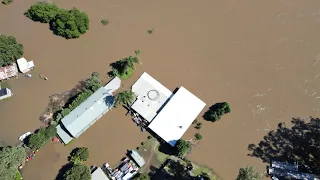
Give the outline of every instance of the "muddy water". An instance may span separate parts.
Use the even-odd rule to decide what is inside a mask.
[[[84,0],[54,1],[58,6],[66,8],[76,7],[87,12],[91,20],[90,30],[78,40],[68,40],[52,35],[47,24],[35,23],[23,16],[23,12],[35,1],[16,1],[8,6],[0,5],[0,32],[16,36],[25,47],[25,57],[35,61],[37,67],[33,72],[33,79],[26,79],[21,75],[19,79],[9,80],[15,95],[11,100],[0,102],[0,141],[9,144],[15,144],[22,133],[38,128],[41,124],[38,119],[48,103],[48,96],[72,88],[78,80],[87,77],[92,71],[98,71],[104,76],[109,69],[109,63],[132,54],[135,49],[141,50],[142,64],[130,81],[124,82],[124,87],[128,87],[142,72],[146,71],[172,90],[178,86],[184,86],[210,105],[221,100],[231,103],[232,114],[225,116],[221,121],[214,123],[204,123],[201,133],[204,138],[198,147],[194,149],[190,158],[198,163],[212,167],[222,179],[234,179],[239,168],[248,165],[253,165],[263,172],[265,166],[261,161],[247,156],[247,144],[258,142],[270,129],[275,129],[278,122],[289,122],[293,116],[317,116],[319,112],[319,88],[320,42],[317,37],[320,27],[320,3],[315,0],[303,1],[299,0],[243,1],[230,0],[220,1],[207,0],[199,1],[183,0],[167,1],[116,1],[98,0],[93,3]],[[50,144],[43,148],[35,160],[28,163],[23,172],[25,179],[53,179],[61,166],[65,163],[71,149],[78,146],[90,147],[91,155],[89,163],[99,165],[104,162],[115,163],[122,157],[126,149],[133,148],[147,136],[134,127],[123,114],[123,110],[115,110],[106,115],[78,139],[67,147]],[[36,77],[39,72],[44,74],[50,79],[44,82]],[[111,23],[107,26],[102,26],[99,21],[106,17]],[[184,137],[190,139],[196,131],[191,128]],[[155,29],[152,35],[147,34],[147,29]]]

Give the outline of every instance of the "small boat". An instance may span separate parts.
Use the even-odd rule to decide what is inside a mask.
[[[20,136],[19,139],[21,141],[22,141],[27,137],[32,134],[30,133],[32,132],[26,132],[26,133]]]

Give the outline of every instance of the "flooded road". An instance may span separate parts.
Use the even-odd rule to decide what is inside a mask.
[[[18,79],[9,80],[14,96],[9,100],[0,102],[0,142],[10,145],[17,143],[19,136],[27,131],[31,131],[41,126],[39,116],[45,110],[50,95],[71,89],[79,80],[87,78],[94,71],[98,71],[106,82],[110,63],[130,55],[137,49],[141,50],[142,65],[137,67],[134,77],[123,83],[123,87],[129,87],[144,70],[172,90],[182,85],[206,102],[208,106],[221,101],[226,101],[231,105],[232,113],[223,117],[219,122],[211,123],[205,121],[201,131],[203,138],[198,147],[194,149],[190,157],[195,162],[211,167],[223,179],[234,179],[239,168],[252,164],[261,171],[265,171],[265,165],[260,160],[248,156],[247,145],[257,142],[280,122],[289,122],[292,117],[319,116],[320,104],[319,68],[320,64],[320,42],[317,36],[320,31],[320,3],[315,0],[304,1],[300,0],[242,1],[233,0],[217,1],[212,0],[194,1],[189,0],[163,1],[124,1],[97,0],[93,3],[84,0],[54,1],[59,7],[67,8],[76,7],[86,12],[90,19],[90,29],[86,34],[75,40],[66,40],[51,33],[48,24],[34,23],[22,14],[34,1],[16,1],[8,6],[0,5],[0,32],[9,35],[14,35],[24,46],[26,59],[35,61],[36,69],[32,71],[33,78],[27,79],[20,75]],[[135,148],[147,135],[139,131],[124,115],[124,110],[116,109],[108,113],[78,139],[69,146],[65,147],[50,143],[40,151],[36,159],[28,163],[23,172],[24,179],[54,179],[72,149],[78,146],[87,146],[91,151],[88,165],[100,165],[105,162],[116,163],[124,154],[127,148]],[[184,137],[190,139],[196,131],[191,127]],[[41,72],[50,79],[44,82],[36,76]],[[100,22],[103,17],[111,22],[105,27]],[[146,32],[150,29],[154,29],[153,35]]]

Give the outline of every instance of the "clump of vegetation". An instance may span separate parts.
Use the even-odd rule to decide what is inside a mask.
[[[16,178],[16,175],[18,167],[21,164],[25,161],[26,153],[25,149],[21,147],[4,147],[0,148],[0,175],[1,179],[7,180],[11,180]]]
[[[196,124],[198,122],[196,118],[192,123],[192,124]]]
[[[80,164],[76,164],[78,165],[74,165],[63,174],[63,179],[66,180],[91,180],[91,175],[90,168],[87,166]]]
[[[56,114],[55,121],[56,123],[60,122],[61,119],[66,116],[73,110],[77,107],[89,97],[97,90],[101,87],[102,87],[102,85],[99,74],[98,72],[93,72],[90,78],[85,81],[85,85],[84,89],[80,92],[68,106],[61,109],[59,113]]]
[[[194,136],[196,140],[201,140],[202,139],[202,135],[198,133],[197,132]]]
[[[154,29],[149,29],[151,30],[147,30],[148,35],[149,34],[153,34]]]
[[[139,173],[135,176],[134,176],[133,180],[150,180],[151,179],[148,174],[144,173]]]
[[[204,119],[209,121],[214,122],[220,119],[223,115],[231,112],[231,109],[228,103],[227,102],[223,102],[221,103],[217,103],[209,108],[209,110],[205,113],[203,117],[204,117]]]
[[[39,2],[33,5],[24,13],[25,15],[26,16],[34,21],[38,21],[42,23],[48,23],[52,21],[60,11],[60,9],[54,4],[43,2]]]
[[[106,25],[110,24],[109,23],[109,20],[105,19],[102,19],[101,22],[101,24]]]
[[[139,59],[137,56],[133,57],[134,56],[129,56],[129,57],[121,59],[122,60],[116,61],[117,62],[111,64],[112,70],[112,75],[115,76],[116,76],[123,80],[127,79],[131,77],[135,69],[135,64],[138,63],[139,63]]]
[[[80,37],[80,35],[85,33],[89,28],[89,19],[86,13],[82,12],[75,8],[70,9],[72,10],[67,10],[59,8],[54,4],[44,2],[40,2],[31,6],[25,13],[27,17],[35,21],[38,21],[44,23],[50,23],[50,27],[53,32],[57,35],[64,37],[67,39],[76,38]]]
[[[195,128],[199,130],[202,128],[202,123],[200,122],[196,124]]]
[[[81,148],[77,148],[71,153],[70,160],[72,162],[75,164],[82,164],[84,162],[88,160],[89,156],[89,152],[88,148],[84,147],[79,147]]]
[[[151,139],[152,139],[152,135],[151,137],[150,135],[146,138]]]
[[[26,145],[32,149],[38,149],[44,145],[51,139],[56,136],[57,130],[56,131],[56,126],[52,125],[48,126],[50,127],[45,128],[43,127],[39,129],[36,133],[32,134],[28,137],[26,141]]]
[[[132,91],[122,91],[118,93],[115,97],[115,106],[121,105],[126,107],[130,107],[130,106],[133,102],[135,100],[136,96]]]
[[[142,147],[145,143],[143,142],[141,142]]]
[[[175,149],[175,153],[177,156],[182,158],[183,157],[189,152],[190,148],[190,144],[186,141],[182,139],[180,139],[176,142]]]
[[[80,37],[80,35],[85,33],[89,28],[89,19],[86,13],[82,12],[75,8],[70,9],[72,10],[60,10],[59,12],[52,21],[51,24],[51,28],[55,34],[59,35],[68,39],[76,38]]]
[[[17,60],[17,59],[21,58],[24,52],[23,49],[23,45],[17,42],[15,37],[11,36],[7,36],[2,34],[0,36],[0,55],[0,67],[6,66],[11,64]]]
[[[13,0],[2,0],[2,4],[7,5],[13,2]]]
[[[140,147],[138,147],[135,149],[140,150]]]
[[[263,176],[263,174],[259,172],[256,172],[252,166],[247,166],[249,167],[241,168],[240,167],[239,173],[236,179],[237,180],[262,180]]]

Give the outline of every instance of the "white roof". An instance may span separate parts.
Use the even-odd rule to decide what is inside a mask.
[[[35,66],[33,61],[29,61],[28,64],[28,68],[30,69],[34,67]]]
[[[18,58],[17,62],[19,69],[22,73],[26,73],[26,72],[30,71],[29,66],[27,60],[23,57],[19,59]]]
[[[118,78],[117,76],[110,81],[108,83],[105,87],[108,91],[111,95],[114,91],[115,91],[120,88],[121,84],[121,82],[120,78]]]
[[[135,83],[132,87],[132,92],[134,92],[137,96],[137,97],[136,101],[132,104],[131,108],[141,115],[143,118],[150,122],[152,121],[157,114],[168,99],[172,96],[172,92],[155,79],[145,72],[141,75],[141,76]]]
[[[186,131],[202,110],[206,104],[201,100],[195,96],[193,94],[183,87],[180,87],[179,89],[161,111],[150,124],[148,127],[173,147],[176,143],[176,141],[180,139]]]
[[[91,175],[91,179],[94,180],[109,180],[105,173],[103,171],[99,166]]]

